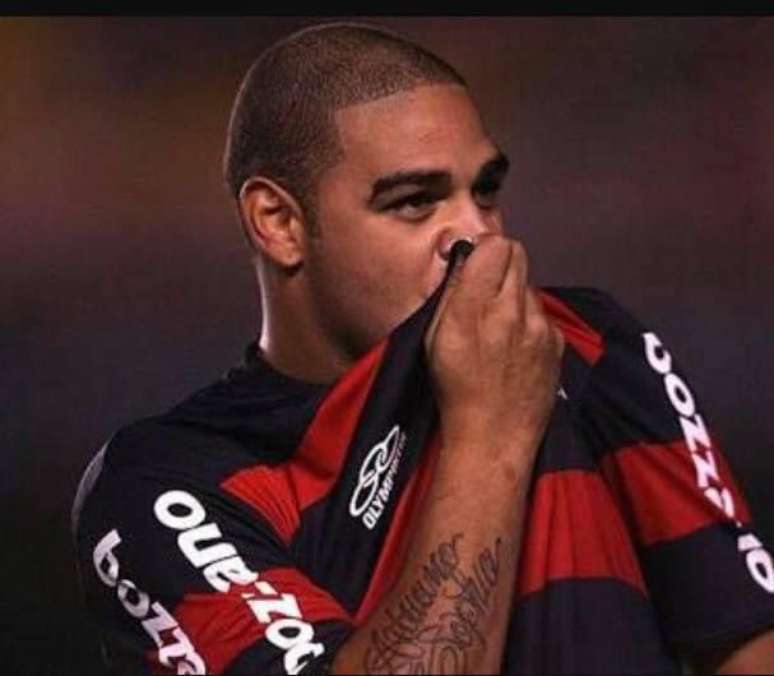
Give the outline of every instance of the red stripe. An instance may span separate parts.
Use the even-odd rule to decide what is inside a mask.
[[[647,594],[635,553],[625,524],[600,474],[581,470],[565,470],[542,475],[537,481],[528,509],[525,534],[522,541],[517,587],[517,598],[538,591],[549,583],[560,579],[602,577],[619,579]]]
[[[253,644],[264,637],[268,624],[260,623],[241,594],[251,593],[257,597],[263,596],[256,589],[255,585],[232,585],[228,593],[199,593],[187,594],[176,608],[174,615],[206,664],[208,673],[221,673],[232,661]],[[325,591],[316,586],[295,568],[277,568],[260,572],[260,581],[269,582],[279,594],[293,594],[298,603],[303,621],[311,623],[327,620],[353,621],[344,609]],[[276,613],[271,616],[272,620],[282,617]]]
[[[600,334],[596,331],[568,306],[556,297],[539,289],[538,294],[542,301],[545,309],[550,318],[554,320],[566,340],[590,365],[594,365],[604,352],[604,342]]]
[[[697,472],[689,450],[683,440],[667,444],[640,444],[618,450],[605,456],[601,464],[602,472],[631,524],[637,544],[645,546],[682,537],[714,523],[733,521],[717,506],[706,497],[697,483]],[[712,450],[721,483],[711,482],[716,487],[727,487],[732,497],[735,509],[735,518],[746,524],[750,519],[749,508],[735,483],[725,460],[718,451]],[[707,449],[699,448],[700,455],[706,455]]]
[[[284,542],[289,543],[299,525],[300,513],[310,505],[321,499],[329,492],[339,476],[360,415],[377,373],[389,340],[385,338],[354,365],[334,387],[321,404],[296,453],[288,462],[272,467],[263,465],[239,471],[221,484],[221,488],[244,501],[266,518],[275,528]]]
[[[387,592],[396,582],[403,568],[411,538],[413,521],[421,509],[432,479],[440,447],[440,434],[436,431],[426,445],[421,466],[412,475],[398,502],[368,588],[363,597],[355,617],[355,624],[359,626],[371,614]]]

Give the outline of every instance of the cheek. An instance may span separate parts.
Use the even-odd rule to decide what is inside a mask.
[[[423,280],[422,276],[427,264],[427,257],[420,242],[414,242],[404,235],[383,232],[377,227],[364,227],[361,234],[339,239],[335,248],[326,252],[327,262],[339,277],[339,283],[343,283],[354,292],[373,294],[398,300],[413,291],[418,292]]]
[[[419,246],[420,242],[391,241],[383,244],[379,247],[365,253],[361,270],[361,277],[373,292],[391,301],[397,311],[423,297],[430,269],[428,264],[429,258],[424,247]]]
[[[340,244],[337,250],[328,252],[329,260],[324,258],[317,261],[317,274],[313,283],[318,283],[322,286],[313,290],[321,301],[322,311],[329,313],[328,319],[336,323],[338,330],[360,334],[366,340],[373,341],[387,333],[418,307],[424,299],[427,273],[426,258],[415,252],[410,252],[394,243],[382,243],[378,246],[367,246],[365,242],[352,241]]]
[[[346,293],[350,300],[350,304],[361,308],[361,312],[373,319],[378,316],[383,316],[391,310],[396,311],[410,300],[419,282],[414,265],[393,248],[380,251],[369,252],[362,249],[355,255],[349,258],[347,265],[337,270],[341,276],[337,282],[340,287],[337,291]]]

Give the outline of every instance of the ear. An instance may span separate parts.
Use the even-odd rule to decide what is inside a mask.
[[[282,268],[290,268],[298,266],[304,259],[305,231],[305,220],[303,211],[293,196],[271,179],[261,176],[256,176],[246,180],[240,191],[239,206],[242,223],[247,237],[255,251],[261,253]]]

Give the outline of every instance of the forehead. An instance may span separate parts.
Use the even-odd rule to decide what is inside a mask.
[[[461,86],[444,84],[423,86],[368,102],[347,107],[336,112],[335,119],[343,154],[339,169],[343,173],[350,173],[366,177],[406,168],[441,168],[456,172],[475,171],[496,152],[496,148],[485,132],[478,112],[465,88]]]

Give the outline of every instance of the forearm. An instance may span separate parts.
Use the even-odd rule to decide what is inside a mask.
[[[774,629],[770,629],[761,633],[747,638],[743,641],[717,648],[714,654],[708,654],[688,660],[694,674],[774,674]]]
[[[396,585],[384,598],[377,609],[340,650],[333,664],[332,673],[497,673],[500,667],[513,594],[521,533],[531,462],[491,463],[484,460],[493,449],[484,447],[474,449],[445,447],[436,469],[434,480],[412,535],[410,553]],[[509,456],[515,458],[531,457],[534,448],[507,448]]]

